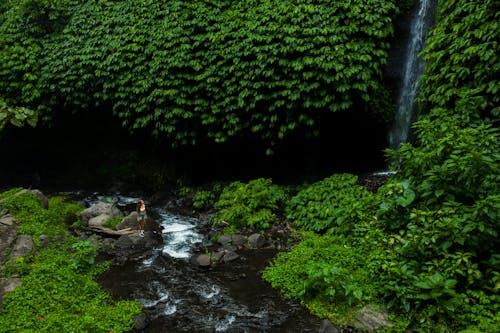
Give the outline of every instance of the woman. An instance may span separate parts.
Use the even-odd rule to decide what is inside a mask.
[[[147,212],[144,200],[140,199],[137,205],[137,221],[139,228],[139,233],[141,237],[144,237],[144,229],[147,219]]]

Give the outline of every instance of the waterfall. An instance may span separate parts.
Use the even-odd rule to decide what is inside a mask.
[[[436,5],[436,0],[419,0],[411,19],[411,27],[407,44],[402,77],[396,111],[392,128],[389,133],[389,145],[391,149],[398,149],[400,145],[408,140],[411,125],[416,107],[414,100],[418,90],[418,80],[424,69],[424,61],[419,57],[419,53],[423,50],[426,36],[433,24]]]

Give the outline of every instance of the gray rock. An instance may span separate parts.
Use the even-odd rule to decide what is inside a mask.
[[[0,293],[4,294],[12,291],[16,288],[22,284],[22,282],[21,278],[17,277],[11,277],[13,278],[6,279],[6,281],[2,283],[2,287]]]
[[[148,324],[148,320],[146,316],[142,314],[135,316],[134,329],[140,331],[144,330],[147,326]]]
[[[376,307],[371,305],[367,305],[360,309],[356,315],[355,320],[355,327],[358,328],[367,330],[372,331],[376,329],[385,328],[392,326],[392,322],[388,320],[388,315],[385,311],[381,310]]]
[[[210,267],[211,263],[211,257],[205,254],[198,254],[191,257],[191,263],[198,267]]]
[[[230,252],[226,252],[222,258],[223,263],[224,262],[228,262],[233,261],[239,258],[240,257],[237,253],[233,251],[228,251]]]
[[[19,235],[16,239],[13,249],[10,255],[10,259],[16,259],[20,257],[25,256],[32,252],[34,249],[34,243],[31,236],[25,235]]]
[[[91,218],[104,214],[105,214],[113,218],[116,217],[123,216],[121,212],[117,207],[110,203],[101,202],[94,205],[82,211],[79,216],[84,226],[87,226]]]
[[[0,224],[6,225],[9,226],[13,226],[17,224],[17,222],[14,218],[14,217],[9,214],[6,214],[0,217]]]
[[[106,214],[102,214],[97,216],[96,216],[89,219],[88,222],[88,226],[93,227],[91,226],[99,227],[103,227],[105,222],[111,218],[112,217]]]
[[[232,239],[231,240],[231,235],[225,234],[223,235],[221,235],[217,240],[218,243],[224,246],[225,245],[227,245],[231,243]]]
[[[122,219],[122,221],[117,225],[116,229],[119,230],[130,228],[133,229],[138,229],[137,216],[137,212],[134,211]]]
[[[318,333],[341,333],[341,330],[337,327],[332,324],[329,320],[325,319],[321,322],[321,324]]]
[[[253,249],[261,248],[265,243],[265,237],[258,233],[254,233],[248,237],[248,246]]]
[[[237,245],[235,246],[240,246],[244,245],[247,241],[247,238],[244,236],[240,234],[236,234],[231,236],[232,244]]]
[[[216,251],[218,252],[213,252],[211,255],[213,260],[217,263],[220,262],[225,253],[223,252],[225,251]]]

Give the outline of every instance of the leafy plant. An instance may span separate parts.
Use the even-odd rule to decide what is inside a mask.
[[[67,202],[61,197],[49,198],[49,210],[42,208],[36,195],[29,192],[18,194],[19,189],[15,188],[0,194],[2,208],[6,206],[20,223],[18,231],[34,235],[64,236],[64,241],[52,243],[49,248],[38,248],[35,254],[20,258],[6,264],[1,271],[7,275],[21,274],[22,284],[4,297],[3,306],[0,310],[0,332],[54,332],[128,332],[134,326],[134,316],[141,312],[141,303],[129,301],[114,301],[93,279],[110,265],[104,264],[95,265],[96,250],[89,242],[77,241],[66,229],[67,215],[73,215],[84,208],[79,205]]]
[[[286,198],[285,192],[278,186],[272,183],[272,179],[259,178],[248,182],[247,184],[238,181],[231,183],[223,189],[218,201],[216,202],[215,207],[218,211],[213,218],[214,223],[225,221],[230,224],[240,227],[261,228],[265,229],[270,227],[274,223],[279,221],[277,213],[279,212],[283,203]]]
[[[286,209],[288,219],[292,221],[294,225],[312,231],[324,231],[330,228],[335,228],[339,233],[343,230],[352,228],[352,226],[364,218],[375,206],[374,196],[365,188],[356,184],[357,180],[356,176],[348,174],[336,174],[311,185],[297,193],[289,202]]]
[[[382,68],[387,62],[388,39],[393,32],[392,20],[398,10],[393,0],[342,2],[319,0],[282,1],[170,1],[160,4],[156,1],[128,1],[23,0],[4,7],[0,28],[0,98],[8,105],[35,111],[34,119],[49,123],[60,112],[78,111],[89,112],[97,108],[113,112],[127,129],[134,131],[147,129],[158,139],[167,138],[175,145],[193,145],[204,140],[224,142],[239,136],[253,135],[271,144],[295,133],[317,134],[317,125],[331,113],[354,108],[376,113],[382,118],[389,118],[390,97],[382,77]]]

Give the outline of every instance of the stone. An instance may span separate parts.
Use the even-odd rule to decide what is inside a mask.
[[[262,235],[258,233],[254,233],[248,237],[248,246],[253,249],[261,248],[265,243],[265,239]]]
[[[318,332],[319,333],[341,333],[340,329],[332,324],[329,320],[325,319],[321,322],[321,325]]]
[[[79,216],[84,226],[87,226],[91,218],[104,214],[105,214],[113,218],[115,217],[124,216],[121,212],[117,207],[110,203],[102,202],[94,205],[82,211]]]
[[[111,218],[112,217],[106,214],[102,214],[97,216],[96,216],[89,219],[88,222],[88,226],[91,227],[104,227],[105,222]]]
[[[17,258],[26,256],[34,250],[34,243],[31,236],[25,235],[19,235],[16,239],[13,249],[10,255],[10,259],[17,259]]]
[[[240,246],[244,245],[247,241],[247,238],[240,234],[235,234],[231,236],[232,244],[237,245],[235,246]]]
[[[231,240],[231,235],[223,234],[225,235],[221,235],[217,240],[218,243],[224,246],[225,245],[227,245],[231,243],[232,239]]]
[[[128,229],[126,228],[134,229],[138,229],[137,216],[137,212],[133,211],[128,215],[122,219],[122,220],[116,227],[117,230]]]
[[[388,320],[388,314],[372,305],[367,305],[360,309],[356,315],[355,320],[355,327],[358,328],[370,331],[374,331],[375,329],[386,328],[392,326],[392,322]]]
[[[227,251],[222,258],[223,263],[224,262],[229,262],[238,259],[240,257],[236,252],[232,251]]]
[[[16,224],[16,221],[13,216],[9,215],[11,214],[7,214],[0,217],[0,224],[6,225],[8,226],[12,226]]]
[[[191,263],[199,267],[209,267],[211,264],[211,257],[205,254],[196,254],[198,255],[194,255],[191,259]]]

